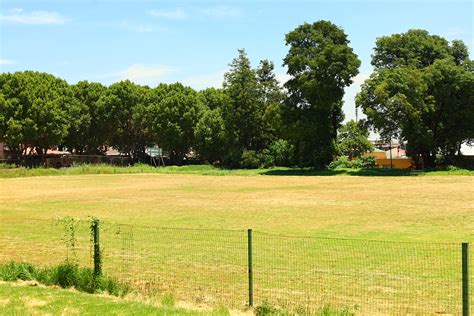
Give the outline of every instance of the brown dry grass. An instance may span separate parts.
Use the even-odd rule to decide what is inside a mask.
[[[237,176],[155,175],[140,174],[136,175],[95,175],[0,179],[0,219],[14,218],[46,218],[70,216],[81,218],[92,216],[116,222],[177,227],[223,228],[238,229],[250,227],[263,231],[322,236],[369,238],[396,240],[422,240],[455,241],[472,238],[474,231],[474,177],[451,176],[411,177],[296,177],[271,176],[241,177]]]

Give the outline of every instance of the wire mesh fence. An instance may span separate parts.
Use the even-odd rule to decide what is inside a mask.
[[[124,225],[102,221],[100,227],[100,246],[102,254],[102,272],[127,283],[145,295],[158,295],[171,294],[179,300],[210,304],[221,304],[231,307],[243,307],[249,304],[249,294],[252,294],[254,306],[266,303],[302,313],[312,313],[326,305],[339,310],[345,309],[360,315],[441,314],[462,315],[462,260],[461,243],[439,243],[395,242],[291,236],[283,236],[257,231],[252,233],[252,277],[253,293],[249,293],[249,243],[247,230],[186,229]],[[81,265],[93,267],[93,251],[90,221],[58,220],[29,220],[2,219],[0,226],[0,261],[24,261],[39,265],[51,265],[63,262],[66,257],[73,258]],[[471,293],[473,280],[471,276]]]

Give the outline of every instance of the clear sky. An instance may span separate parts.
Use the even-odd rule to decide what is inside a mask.
[[[354,118],[354,97],[363,81],[371,72],[370,58],[376,37],[407,31],[411,28],[421,28],[450,40],[461,39],[469,46],[472,59],[474,47],[473,20],[474,13],[473,2],[456,0],[381,1],[257,1],[123,1],[90,0],[20,1],[0,0],[0,72],[12,72],[22,70],[35,70],[51,73],[73,83],[82,80],[97,81],[108,84],[124,79],[129,79],[137,83],[153,86],[160,82],[169,83],[179,81],[198,89],[210,86],[220,87],[229,63],[237,54],[237,48],[245,48],[254,66],[263,58],[274,61],[279,79],[285,80],[285,70],[281,65],[288,48],[284,45],[284,35],[302,23],[326,19],[343,28],[348,35],[351,45],[362,61],[362,65],[353,85],[346,90],[344,111],[347,119]]]

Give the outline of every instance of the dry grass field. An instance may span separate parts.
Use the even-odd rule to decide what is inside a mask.
[[[181,298],[210,302],[219,297],[232,306],[243,306],[246,301],[246,227],[254,228],[255,297],[257,305],[265,299],[282,305],[286,302],[302,306],[330,304],[365,314],[417,314],[421,312],[457,314],[460,310],[460,241],[474,239],[474,176],[359,177],[355,176],[217,176],[170,174],[126,174],[122,175],[86,175],[0,179],[0,261],[16,259],[41,264],[55,263],[64,259],[64,244],[60,241],[61,228],[49,225],[51,219],[69,216],[85,220],[92,215],[104,221],[102,236],[105,254],[104,269],[111,274],[130,279],[149,292],[169,291]],[[90,265],[87,227],[86,223],[77,230],[79,261]]]
[[[136,175],[91,175],[0,179],[0,219],[17,218],[47,219],[68,216],[83,218],[91,216],[120,223],[155,225],[159,226],[225,229],[243,229],[249,227],[268,232],[300,235],[418,241],[456,241],[473,239],[474,233],[474,177],[468,176],[393,177],[360,177],[338,176],[331,177],[267,176],[249,176],[153,175],[140,174]]]

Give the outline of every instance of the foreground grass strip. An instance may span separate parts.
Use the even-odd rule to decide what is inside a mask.
[[[138,174],[142,173],[147,174],[151,173],[156,174],[191,174],[221,176],[231,175],[238,176],[257,176],[261,175],[274,176],[381,176],[424,176],[428,175],[443,176],[459,175],[474,176],[474,171],[470,170],[454,168],[449,170],[429,170],[422,172],[413,172],[405,170],[359,169],[351,169],[343,168],[332,170],[318,170],[310,168],[291,168],[283,167],[252,169],[229,169],[208,165],[171,166],[165,167],[155,167],[143,164],[139,164],[132,166],[123,167],[107,165],[83,165],[74,167],[58,169],[52,168],[32,168],[16,167],[9,165],[0,164],[0,178],[32,177],[39,176],[80,175],[91,174]]]
[[[129,301],[109,296],[87,294],[68,290],[34,286],[28,286],[11,283],[0,283],[0,314],[7,315],[29,315],[38,314],[42,315],[46,314],[61,315],[217,315],[227,315],[226,311],[204,312],[199,312],[170,307],[158,307],[138,302]]]
[[[95,276],[91,268],[80,267],[76,263],[65,262],[53,267],[45,268],[37,268],[30,264],[26,263],[9,262],[9,263],[0,265],[0,280],[8,281],[25,280],[34,280],[46,285],[55,285],[64,288],[68,288],[73,287],[80,291],[90,293],[99,293],[106,292],[113,295],[118,296],[124,295],[129,291],[128,287],[124,286],[114,279],[104,276]]]

